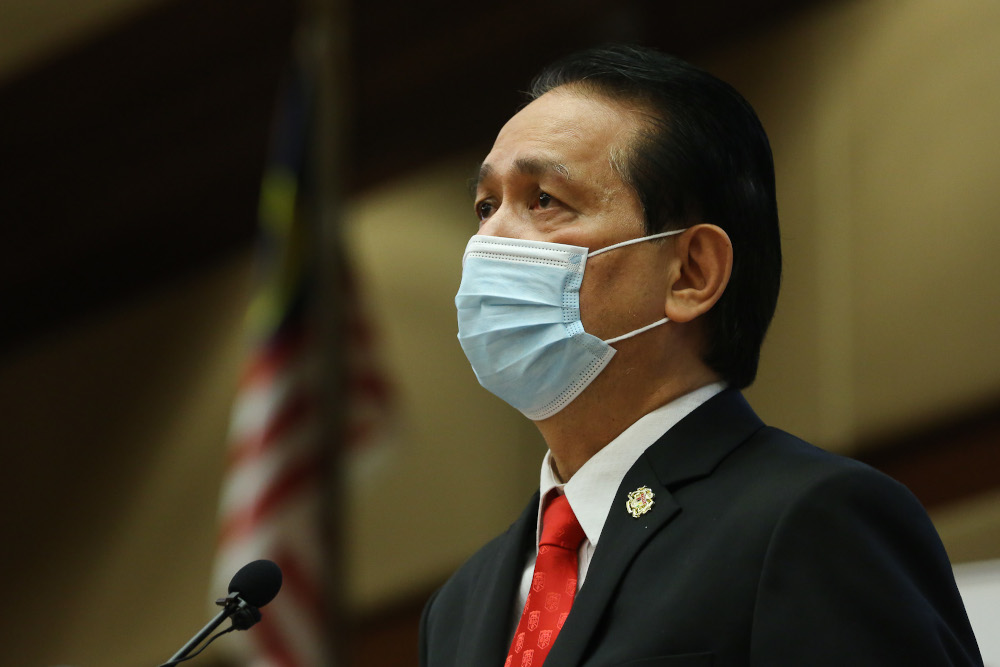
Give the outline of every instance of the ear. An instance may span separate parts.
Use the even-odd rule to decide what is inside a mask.
[[[733,254],[732,243],[724,230],[714,224],[696,224],[676,237],[674,269],[671,273],[671,280],[666,297],[665,314],[673,322],[689,322],[711,309],[721,296],[728,284],[733,264]]]

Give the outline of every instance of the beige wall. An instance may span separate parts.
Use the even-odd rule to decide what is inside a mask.
[[[250,284],[249,262],[244,256],[199,274],[40,342],[0,365],[0,407],[3,417],[3,463],[0,467],[0,504],[4,508],[0,541],[0,571],[4,572],[4,622],[0,626],[5,664],[30,666],[64,664],[91,667],[154,664],[164,661],[207,621],[208,583],[215,539],[215,513],[229,405],[242,357],[240,328]]]
[[[917,428],[963,408],[1000,400],[1000,265],[992,255],[1000,246],[1000,228],[996,223],[1000,192],[994,185],[1000,175],[1000,142],[995,119],[1000,117],[1000,4],[989,0],[907,1],[843,2],[801,18],[713,58],[708,65],[740,88],[757,108],[774,144],[786,265],[785,283],[759,384],[750,394],[763,413],[828,447],[849,451],[856,442],[902,429]]]

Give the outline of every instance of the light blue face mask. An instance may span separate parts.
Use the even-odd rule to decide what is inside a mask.
[[[612,339],[602,340],[584,331],[579,308],[579,292],[588,258],[624,246],[681,233],[686,230],[675,230],[623,242],[588,253],[588,248],[555,243],[477,235],[470,239],[464,254],[462,279],[456,299],[460,343],[481,385],[533,420],[541,420],[556,414],[578,396],[606,366],[616,351],[610,344],[626,339],[667,322],[665,318]]]

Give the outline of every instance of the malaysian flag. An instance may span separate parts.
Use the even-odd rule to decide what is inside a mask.
[[[226,642],[240,664],[262,667],[325,667],[336,664],[340,649],[335,645],[339,590],[330,575],[339,565],[336,511],[340,462],[345,451],[359,449],[376,438],[390,403],[390,391],[377,363],[370,331],[345,264],[327,244],[321,244],[313,161],[309,153],[315,96],[306,77],[297,71],[283,97],[275,128],[270,164],[262,184],[260,214],[261,231],[260,286],[247,315],[252,352],[239,384],[232,415],[225,477],[220,498],[220,531],[213,590],[225,590],[231,575],[246,563],[263,557],[277,562],[285,577],[281,592],[263,611],[263,621],[236,641]],[[323,283],[338,285],[337,294],[324,294],[321,314],[317,302],[317,260],[324,245],[324,265],[341,267]],[[329,405],[337,405],[342,418],[330,419]],[[330,339],[341,341],[334,351],[329,348]]]

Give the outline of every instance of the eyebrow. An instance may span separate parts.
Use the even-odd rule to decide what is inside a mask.
[[[514,171],[519,174],[537,176],[554,172],[567,180],[573,180],[570,171],[564,164],[554,160],[541,158],[518,158],[513,164]],[[484,163],[479,167],[478,175],[470,181],[470,190],[474,195],[481,182],[495,173],[495,169],[488,164]]]

